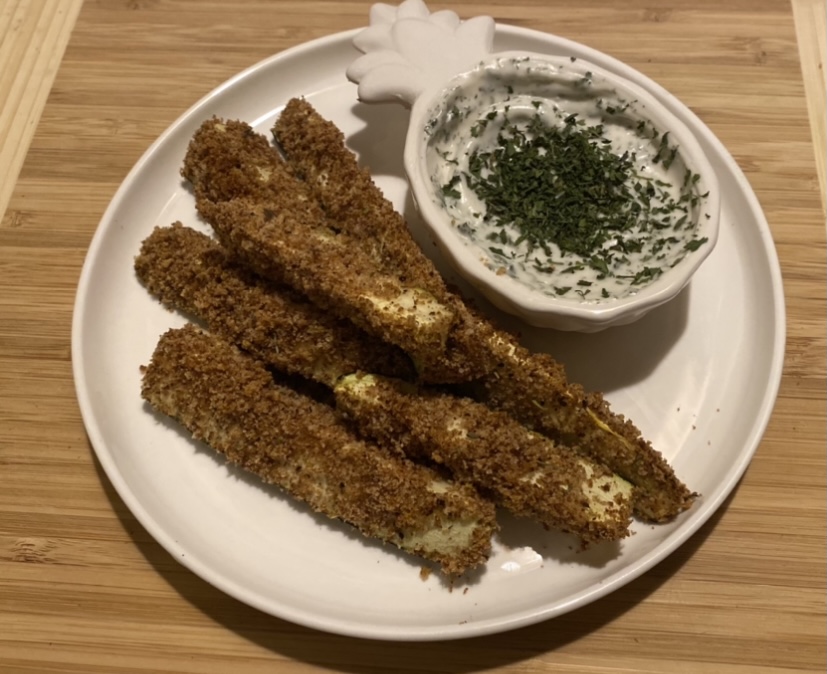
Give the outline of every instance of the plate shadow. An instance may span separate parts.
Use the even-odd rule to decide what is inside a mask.
[[[370,167],[372,176],[388,176],[406,180],[403,159],[405,142],[410,114],[409,110],[399,103],[368,104],[356,102],[349,112],[365,123],[365,128],[347,137],[347,146],[359,155],[359,165]]]

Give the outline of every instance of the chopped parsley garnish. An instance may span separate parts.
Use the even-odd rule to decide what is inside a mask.
[[[447,184],[443,185],[441,189],[443,196],[452,198],[456,199],[460,199],[461,195],[459,191],[456,187],[459,183],[461,179],[459,175],[455,174]]]
[[[513,123],[506,112],[498,130],[494,149],[476,150],[469,155],[467,172],[461,173],[466,185],[487,205],[483,220],[498,229],[486,238],[499,244],[524,247],[526,261],[538,271],[551,270],[564,274],[591,268],[599,281],[609,277],[626,278],[631,285],[641,285],[657,278],[664,270],[651,264],[664,257],[662,250],[680,242],[666,230],[678,231],[688,225],[689,211],[703,195],[697,195],[696,185],[700,177],[688,170],[676,198],[669,183],[649,175],[642,175],[635,152],[615,153],[610,140],[605,137],[603,124],[590,124],[576,114],[559,114],[560,124],[548,123],[539,112],[526,122]],[[642,120],[635,127],[638,133],[658,142],[651,163],[659,163],[667,170],[678,155],[678,148],[670,144],[668,131],[662,135]],[[621,275],[619,266],[629,263],[628,254],[643,255],[644,266],[634,274]],[[551,261],[553,244],[564,257],[577,255],[584,262],[559,266]],[[458,173],[442,189],[444,196],[458,198]],[[490,112],[471,129],[474,137],[494,118]],[[607,115],[624,113],[630,102],[606,107]],[[696,238],[683,245],[687,251],[697,250],[707,239]],[[556,295],[565,295],[572,286],[553,286]],[[491,252],[506,258],[503,248],[488,248]],[[535,252],[543,252],[549,261],[530,257]],[[578,287],[590,286],[592,281],[577,281]],[[654,241],[644,253],[647,241]],[[536,109],[540,102],[531,101]]]
[[[438,196],[452,215],[457,231],[478,241],[496,271],[516,277],[525,272],[548,294],[596,301],[635,292],[708,242],[695,230],[699,204],[706,197],[697,186],[701,177],[689,170],[674,168],[682,159],[668,131],[661,132],[649,122],[628,116],[638,102],[614,96],[593,97],[594,109],[587,115],[572,112],[572,108],[504,84],[495,100],[484,87],[448,98],[438,120],[428,120],[428,141],[439,155],[441,169],[430,176]],[[592,72],[574,76],[573,87],[584,97],[593,83]],[[528,75],[530,63],[518,65]],[[619,141],[627,133],[638,138]],[[617,149],[620,142],[629,150]]]

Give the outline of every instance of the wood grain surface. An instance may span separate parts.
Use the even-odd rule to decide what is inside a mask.
[[[793,0],[792,4],[799,48],[802,72],[814,145],[818,180],[821,187],[822,209],[827,212],[827,116],[824,109],[827,104],[827,88],[825,80],[824,64],[827,60],[827,2],[823,0]]]
[[[768,218],[781,262],[788,313],[787,353],[779,398],[762,443],[742,482],[715,516],[678,551],[647,574],[600,601],[557,619],[498,636],[434,644],[372,642],[323,634],[267,616],[219,592],[173,560],[135,520],[103,474],[86,437],[76,401],[70,361],[70,325],[77,281],[88,245],[107,204],[133,164],[165,128],[202,95],[257,60],[307,40],[365,24],[370,3],[303,0],[88,0],[84,2],[0,1],[0,198],[0,285],[0,672],[106,673],[345,672],[356,674],[506,672],[518,674],[655,672],[764,673],[825,671],[825,479],[827,319],[825,225],[815,158],[824,156],[823,121],[817,86],[823,87],[823,12],[810,0],[791,5],[783,0],[588,0],[578,3],[549,0],[431,3],[431,8],[452,7],[465,16],[489,13],[500,21],[561,34],[618,57],[658,81],[694,109],[731,152],[749,179]]]

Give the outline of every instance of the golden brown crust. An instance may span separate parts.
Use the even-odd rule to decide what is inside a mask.
[[[369,341],[366,335],[347,322],[332,317],[289,290],[266,282],[231,260],[218,243],[203,234],[175,222],[171,227],[157,228],[144,242],[134,265],[139,278],[163,303],[201,318],[214,333],[268,363],[289,372],[313,378],[332,387],[340,377],[360,370],[389,375],[412,375],[412,369],[402,353],[376,340]],[[389,420],[381,435],[374,430],[371,436],[386,446],[397,446],[405,437],[417,439],[414,448],[429,444],[440,463],[455,471],[458,461],[471,467],[454,474],[492,490],[502,504],[518,514],[534,517],[547,525],[580,534],[585,541],[619,537],[626,532],[626,522],[619,518],[608,526],[592,522],[572,486],[562,503],[551,489],[544,491],[520,482],[520,478],[545,467],[554,471],[557,485],[567,482],[578,486],[586,477],[573,452],[557,447],[539,437],[527,438],[525,430],[504,414],[492,412],[478,404],[443,396],[429,395],[422,391],[422,395],[409,401],[402,414],[384,414],[372,413],[368,419],[374,429],[381,418]],[[452,416],[474,426],[476,458],[463,453],[444,454],[453,445],[444,431]]]
[[[447,293],[444,282],[434,266],[412,239],[403,218],[375,185],[368,169],[360,167],[354,155],[345,146],[343,133],[332,123],[319,115],[305,99],[294,98],[290,100],[276,121],[273,132],[277,142],[286,155],[288,165],[295,174],[303,178],[307,187],[338,227],[364,242],[372,258],[387,272],[397,271],[404,274],[406,281],[423,288],[445,301]]]
[[[362,369],[402,378],[413,378],[413,365],[402,351],[367,335],[349,322],[322,310],[289,288],[266,281],[235,262],[219,244],[206,235],[184,226],[179,222],[165,228],[157,228],[143,243],[135,264],[136,273],[147,289],[167,306],[186,312],[205,322],[211,331],[263,361],[288,372],[307,376],[331,387],[340,376]]]
[[[298,179],[292,175],[289,167],[281,158],[264,136],[257,133],[245,122],[214,117],[203,122],[189,143],[180,174],[192,184],[197,199],[218,202],[238,198],[266,201],[280,194],[290,195],[290,205],[294,211],[305,213],[310,219],[323,219],[324,214],[320,206]]]
[[[190,144],[181,174],[193,183],[199,212],[215,229],[223,244],[260,274],[295,287],[318,304],[352,321],[379,337],[404,349],[415,362],[421,377],[433,382],[443,383],[468,380],[483,374],[487,366],[484,353],[468,336],[468,329],[464,322],[464,306],[453,296],[442,291],[438,298],[428,288],[418,283],[421,279],[391,265],[383,268],[367,251],[376,241],[360,239],[331,219],[316,200],[308,184],[296,178],[274,149],[246,124],[212,118],[200,127]],[[424,289],[445,312],[445,318],[425,325],[381,311],[364,297],[369,294],[386,300]]]
[[[444,351],[445,334],[452,319],[450,315],[435,320],[432,327],[419,326],[414,313],[382,311],[375,300],[389,303],[404,295],[407,289],[391,277],[378,273],[366,258],[340,235],[330,231],[319,237],[309,230],[308,224],[288,209],[271,209],[272,202],[262,203],[245,198],[221,202],[200,202],[200,211],[212,225],[220,241],[236,258],[263,276],[273,279],[281,279],[307,296],[319,306],[350,318],[362,328],[405,350],[416,363],[422,354]]]
[[[464,354],[464,361],[477,365],[456,374],[454,361],[434,352],[428,360],[419,355],[422,380],[431,383],[471,380],[488,372],[493,365],[484,344],[493,333],[489,323],[475,320],[460,297],[450,291],[432,263],[412,238],[405,221],[374,183],[369,171],[359,165],[354,154],[345,146],[343,133],[331,122],[325,119],[305,100],[295,98],[290,100],[276,122],[272,132],[286,156],[291,173],[304,179],[306,187],[323,208],[338,230],[346,232],[361,245],[374,264],[386,273],[400,275],[408,283],[425,289],[454,312],[456,319],[448,338],[446,353]],[[450,376],[442,374],[443,370],[451,372]]]
[[[353,419],[362,433],[385,446],[396,447],[412,458],[432,460],[448,468],[456,479],[471,482],[498,503],[517,515],[531,518],[547,526],[577,535],[585,543],[620,539],[627,536],[631,517],[631,501],[629,494],[601,487],[616,480],[613,473],[601,465],[587,460],[574,451],[528,430],[505,413],[494,411],[475,401],[425,390],[384,377],[349,377],[336,388],[336,406]]]
[[[655,450],[631,421],[614,412],[599,393],[587,394],[579,385],[568,382],[560,365],[546,354],[536,354],[511,343],[502,353],[499,367],[482,380],[477,392],[480,399],[491,406],[504,411],[531,428],[573,447],[602,463],[635,486],[635,513],[647,521],[660,522],[667,521],[690,507],[696,497],[677,477],[662,455]]]
[[[189,325],[181,329],[168,331],[161,339],[143,376],[142,395],[155,409],[180,421],[197,439],[201,439],[231,461],[308,504],[317,512],[354,524],[364,535],[377,538],[439,563],[446,574],[459,574],[484,562],[490,551],[490,538],[496,527],[493,507],[466,486],[450,485],[445,493],[434,493],[431,485],[440,478],[433,472],[354,438],[330,408],[275,383],[264,367],[213,335]],[[472,522],[474,529],[465,546],[452,548],[449,542],[452,531]],[[445,535],[436,543],[422,540],[422,536],[436,530]]]

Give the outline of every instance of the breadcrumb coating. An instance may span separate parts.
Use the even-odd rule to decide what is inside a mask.
[[[636,486],[635,511],[641,518],[655,522],[665,522],[690,507],[696,497],[677,477],[662,455],[655,450],[631,421],[613,412],[600,393],[585,393],[580,386],[568,382],[564,367],[548,355],[531,353],[519,345],[513,336],[494,328],[483,316],[469,312],[458,312],[467,340],[476,344],[476,351],[484,353],[485,369],[481,386],[475,390],[487,404],[506,411],[519,420],[542,433],[571,444],[603,463]],[[287,158],[292,173],[303,178],[314,195],[335,220],[338,227],[368,241],[381,241],[382,245],[370,249],[378,264],[397,268],[405,275],[418,279],[439,297],[439,282],[434,280],[435,269],[411,238],[404,220],[393,208],[344,144],[343,135],[332,123],[322,118],[307,101],[292,99],[275,124],[274,133]]]
[[[576,533],[585,541],[619,538],[627,532],[629,509],[628,494],[601,493],[594,494],[603,506],[581,488],[588,470],[592,480],[609,480],[611,474],[528,430],[502,413],[493,412],[478,403],[423,391],[417,397],[394,395],[385,380],[377,380],[376,392],[385,391],[383,407],[374,409],[363,400],[345,395],[353,389],[337,385],[339,401],[357,421],[359,426],[384,447],[419,447],[414,453],[442,463],[458,478],[487,488],[497,502],[518,514],[534,518],[548,526]],[[347,322],[330,316],[291,291],[265,282],[229,259],[219,244],[206,235],[176,223],[170,227],[158,228],[145,240],[134,265],[139,278],[164,303],[204,321],[212,332],[276,368],[316,380],[332,388],[341,378],[360,370],[377,374],[410,376],[413,370],[399,350],[372,339]],[[463,438],[447,431],[452,422],[475,428]]]
[[[461,297],[449,289],[431,261],[414,241],[402,216],[384,196],[374,182],[368,169],[360,166],[355,156],[345,145],[343,133],[331,122],[323,118],[306,100],[295,98],[289,101],[275,123],[273,133],[292,173],[303,179],[308,189],[340,231],[348,232],[363,248],[377,267],[390,274],[398,274],[412,284],[425,289],[446,306],[450,307],[456,318],[448,337],[446,352],[468,354],[468,359],[478,364],[477,371],[468,371],[466,380],[485,374],[494,366],[484,343],[493,335],[493,328],[486,322],[480,322],[473,317]],[[431,362],[423,363],[423,381],[439,383],[447,379],[438,373],[450,364],[434,356]]]
[[[290,203],[293,211],[303,213],[310,219],[323,220],[325,216],[320,206],[309,191],[292,173],[289,166],[284,162],[265,137],[257,133],[245,122],[214,117],[203,122],[190,141],[180,174],[192,185],[197,199],[217,202],[240,198],[249,198],[265,201],[284,193],[292,195]]]
[[[402,270],[407,280],[443,299],[447,292],[444,282],[432,263],[413,240],[402,217],[376,186],[368,169],[360,166],[352,152],[345,146],[344,134],[331,122],[321,116],[306,100],[295,98],[289,101],[277,119],[272,131],[278,145],[283,150],[288,166],[293,173],[303,179],[308,189],[340,229],[347,231],[364,243],[372,259],[385,271]]]
[[[190,314],[205,322],[209,330],[263,361],[287,372],[301,375],[331,386],[342,376],[360,369],[406,379],[414,377],[413,365],[401,350],[369,336],[351,323],[319,308],[286,286],[275,284],[258,277],[232,259],[219,244],[208,236],[176,222],[170,227],[156,228],[143,243],[135,262],[137,276],[149,291],[168,307]]]
[[[601,465],[588,460],[577,453],[527,429],[503,412],[494,411],[473,400],[424,390],[399,381],[370,375],[352,375],[342,379],[335,387],[336,407],[353,420],[364,435],[385,446],[397,448],[411,458],[431,460],[448,468],[456,479],[471,482],[496,502],[517,515],[532,518],[548,527],[574,534],[586,543],[620,539],[628,535],[631,518],[631,486]]]
[[[445,482],[437,473],[355,438],[332,409],[275,383],[264,366],[215,336],[189,325],[164,333],[143,375],[142,396],[158,411],[178,420],[194,435],[233,462],[307,504],[317,512],[349,523],[363,533],[440,564],[445,575],[459,575],[487,561],[491,537],[496,529],[494,507],[468,486]]]
[[[316,200],[306,183],[297,179],[276,150],[244,123],[215,119],[207,120],[192,138],[181,173],[193,184],[199,213],[213,226],[220,240],[232,253],[260,274],[278,282],[288,283],[324,308],[350,320],[383,340],[398,345],[411,356],[421,377],[436,384],[463,381],[483,375],[487,365],[480,347],[466,348],[456,340],[466,334],[456,311],[465,309],[454,296],[437,297],[417,279],[392,267],[381,268],[365,249],[371,244],[340,228]]]
[[[484,378],[477,387],[477,397],[491,407],[504,411],[530,428],[573,447],[601,463],[635,486],[635,513],[644,520],[664,523],[692,506],[697,495],[690,491],[659,452],[655,450],[631,421],[613,411],[600,393],[586,393],[580,385],[568,382],[561,366],[550,355],[533,353],[512,342],[491,345],[499,357],[500,366]]]
[[[229,201],[200,203],[200,211],[213,227],[220,241],[238,259],[261,275],[273,279],[281,278],[325,309],[349,316],[360,327],[402,348],[417,364],[422,354],[444,351],[447,335],[454,316],[432,301],[432,297],[401,285],[393,278],[378,273],[358,251],[351,250],[342,236],[330,231],[322,233],[310,231],[309,225],[287,209],[271,209],[271,202],[261,203],[245,197]]]

